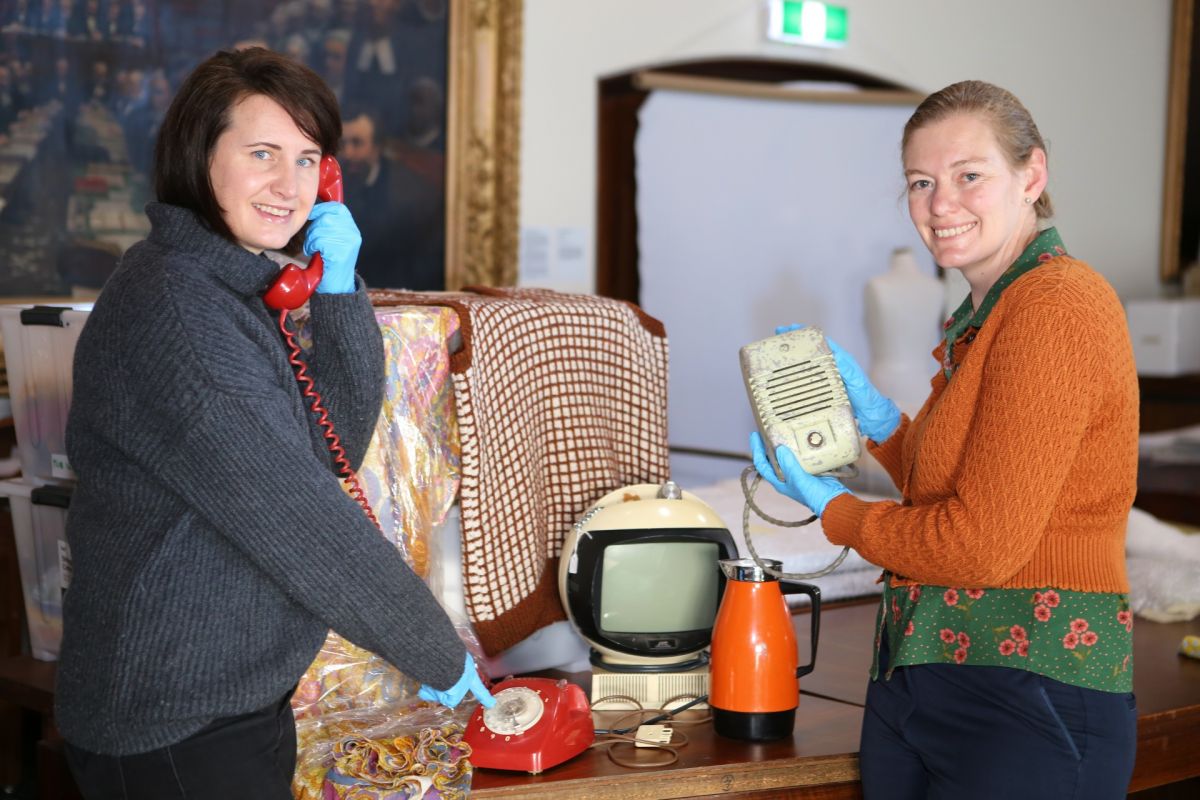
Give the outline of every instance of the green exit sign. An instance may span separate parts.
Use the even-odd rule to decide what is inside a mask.
[[[768,18],[768,39],[785,43],[829,47],[844,47],[848,38],[848,13],[846,8],[812,0],[770,0]]]

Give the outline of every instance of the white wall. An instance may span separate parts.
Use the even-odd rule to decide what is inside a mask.
[[[799,321],[820,328],[869,368],[874,364],[866,335],[864,293],[868,280],[888,270],[892,250],[900,245],[926,252],[916,268],[932,278],[934,267],[898,196],[903,183],[895,171],[895,130],[902,127],[916,107],[833,103],[802,103],[658,90],[644,104],[636,147],[641,305],[663,322],[670,338],[670,372],[668,388],[669,444],[735,453],[744,451],[754,422],[740,371],[739,346],[771,336],[776,325]],[[934,279],[935,301],[922,320],[920,304],[904,309],[905,325],[892,333],[892,352],[904,351],[906,330],[917,330],[908,340],[920,404],[928,393],[929,354],[941,332],[941,290]],[[836,185],[852,196],[853,210],[827,201]]]
[[[585,244],[582,265],[539,278],[537,284],[584,292],[593,289],[597,80],[602,76],[669,61],[717,57],[753,56],[825,62],[873,73],[921,91],[932,91],[963,78],[985,79],[1013,91],[1030,109],[1050,147],[1051,193],[1058,210],[1056,222],[1071,252],[1101,270],[1124,297],[1152,295],[1157,288],[1167,78],[1170,43],[1170,0],[1008,0],[1002,3],[959,0],[836,0],[849,9],[849,45],[843,50],[789,47],[765,42],[762,0],[525,0],[524,18],[520,219],[522,226],[575,236],[583,229]]]

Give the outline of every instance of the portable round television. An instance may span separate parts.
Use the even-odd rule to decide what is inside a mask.
[[[640,484],[619,489],[602,497],[582,516],[565,540],[559,567],[559,593],[569,619],[592,648],[592,664],[617,672],[688,669],[703,663],[726,580],[717,563],[722,559],[737,557],[737,546],[727,527],[708,504],[669,481],[662,485]]]

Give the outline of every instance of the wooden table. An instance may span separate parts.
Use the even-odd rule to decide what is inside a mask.
[[[611,763],[603,753],[589,752],[542,775],[532,776],[477,770],[471,797],[648,798],[676,798],[714,796],[741,798],[861,798],[857,777],[858,736],[866,693],[877,601],[830,608],[823,613],[817,667],[800,681],[801,702],[793,738],[769,745],[751,745],[716,737],[709,724],[702,730],[683,729],[694,738],[675,765],[643,775]],[[1200,619],[1182,623],[1154,624],[1137,618],[1134,630],[1135,691],[1138,701],[1138,755],[1129,789],[1131,793],[1200,776],[1200,661],[1178,656],[1179,643],[1186,633],[1200,634]],[[808,642],[809,615],[795,615],[798,641]]]
[[[1178,623],[1151,623],[1136,617],[1134,631],[1134,687],[1139,714],[1137,759],[1129,790],[1135,791],[1200,776],[1200,660],[1183,657],[1178,652],[1184,634],[1200,635],[1200,618]]]
[[[474,773],[471,798],[554,798],[558,800],[586,800],[674,798],[692,798],[719,795],[724,798],[859,798],[857,752],[862,713],[861,707],[814,697],[801,697],[796,727],[792,738],[758,744],[738,742],[717,736],[710,722],[679,727],[690,739],[679,752],[679,762],[666,767],[642,770],[619,766],[600,749],[593,749],[539,776],[480,769]],[[648,763],[659,763],[664,757],[662,751],[644,750],[640,757]],[[611,712],[596,716],[600,726],[608,724]],[[635,754],[623,747],[619,755],[626,760]]]
[[[717,737],[708,723],[680,728],[691,738],[672,766],[640,770],[619,766],[597,748],[537,776],[482,769],[475,771],[472,798],[577,798],[581,800],[721,797],[742,800],[848,800],[862,797],[858,779],[857,750],[877,602],[873,601],[826,609],[824,613],[816,670],[801,680],[801,697],[794,736],[773,743],[751,744]],[[1135,690],[1138,700],[1138,757],[1129,791],[1140,791],[1179,781],[1200,778],[1200,662],[1177,655],[1184,633],[1200,634],[1200,619],[1182,623],[1156,624],[1137,619],[1134,628]],[[0,698],[47,714],[51,711],[54,665],[25,659],[0,659]],[[39,748],[41,781],[61,779],[64,773],[51,745]],[[42,797],[69,797],[72,786],[38,786]],[[804,613],[794,616],[799,641],[807,642],[809,615]],[[639,757],[654,763],[663,754],[648,750]]]

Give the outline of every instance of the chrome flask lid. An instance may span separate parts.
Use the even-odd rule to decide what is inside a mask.
[[[727,579],[731,580],[751,582],[778,582],[777,578],[767,573],[754,559],[746,558],[738,559],[724,559],[719,561],[720,568]],[[767,567],[778,572],[782,570],[782,562],[774,559],[762,559],[761,563]]]

